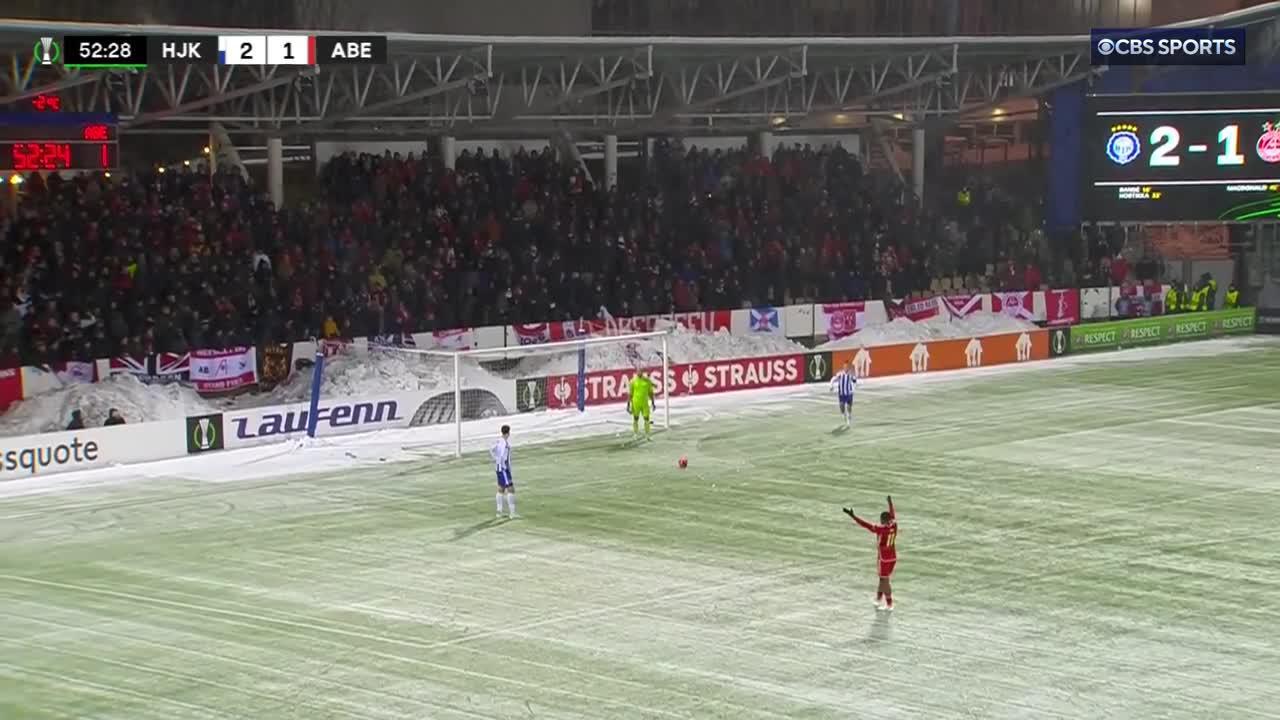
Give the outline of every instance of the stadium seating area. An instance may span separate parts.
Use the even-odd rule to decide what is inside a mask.
[[[613,191],[596,191],[575,167],[556,162],[549,151],[520,151],[512,157],[460,155],[454,172],[425,157],[341,156],[322,171],[320,198],[280,211],[237,173],[161,172],[103,177],[28,179],[16,212],[0,216],[3,261],[0,284],[10,301],[0,315],[0,360],[4,366],[293,340],[316,336],[350,336],[595,316],[602,305],[618,316],[712,307],[868,298],[983,288],[1019,289],[1041,286],[1048,250],[1031,210],[1021,209],[994,187],[973,186],[957,204],[950,189],[933,194],[942,200],[923,212],[901,201],[901,190],[839,147],[781,149],[770,160],[738,152],[708,152],[660,143],[645,172],[624,176]]]

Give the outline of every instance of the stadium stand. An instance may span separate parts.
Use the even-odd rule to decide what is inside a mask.
[[[16,213],[0,220],[5,265],[0,284],[9,300],[0,320],[0,358],[6,366],[328,337],[344,337],[595,316],[602,304],[620,316],[716,307],[898,297],[955,290],[1039,288],[1053,266],[1032,202],[1016,202],[997,185],[960,178],[927,210],[903,201],[902,189],[871,172],[841,147],[789,147],[766,159],[742,152],[708,151],[659,142],[646,170],[608,191],[596,189],[575,167],[557,162],[549,149],[521,150],[508,157],[461,154],[453,171],[428,156],[342,155],[322,169],[320,196],[295,208],[277,209],[238,173],[185,170],[64,179],[29,177]]]

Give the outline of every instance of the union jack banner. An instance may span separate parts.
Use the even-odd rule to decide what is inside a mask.
[[[161,353],[141,357],[121,356],[111,358],[109,362],[109,375],[125,373],[131,374],[144,382],[165,382],[184,381],[189,378],[190,357],[188,353]]]

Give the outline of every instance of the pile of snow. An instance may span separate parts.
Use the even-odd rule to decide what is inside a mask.
[[[13,436],[65,429],[73,409],[82,409],[88,426],[102,425],[110,408],[118,408],[129,423],[182,418],[191,415],[245,408],[306,402],[310,398],[311,372],[303,370],[269,392],[242,395],[220,400],[202,399],[193,389],[176,384],[146,385],[129,375],[118,375],[100,383],[68,385],[17,404],[0,418],[0,435]],[[362,398],[401,392],[430,391],[445,392],[453,389],[453,366],[451,358],[377,349],[369,353],[343,355],[327,359],[321,389],[321,398]],[[671,363],[695,362],[729,358],[786,354],[804,351],[805,347],[779,336],[734,336],[724,329],[716,333],[701,333],[678,327],[666,338]],[[463,361],[463,387],[495,388],[510,382],[510,378],[577,373],[578,367],[577,349],[563,349],[541,354],[517,354],[482,364],[471,357]],[[660,365],[662,342],[659,338],[587,346],[587,371],[606,370]]]
[[[790,354],[807,350],[799,344],[780,336],[748,336],[732,335],[726,330],[710,333],[692,331],[678,326],[667,338],[667,349],[670,363],[688,363],[730,358]],[[659,366],[662,361],[662,338],[647,338],[642,340],[591,345],[586,349],[586,371],[621,369],[642,366]],[[544,354],[536,354],[519,358],[514,367],[514,375],[525,377],[549,375],[572,374],[578,371],[577,349],[564,349]]]
[[[346,354],[326,359],[321,388],[321,398],[363,398],[390,393],[424,391],[451,391],[453,387],[453,363],[451,358],[389,349],[378,349],[365,354]],[[238,408],[306,402],[310,398],[311,372],[306,370],[292,374],[289,380],[267,393],[240,398],[232,404]],[[481,368],[473,361],[464,361],[463,387],[492,385],[504,382],[501,378]]]
[[[937,316],[917,323],[905,318],[898,318],[888,323],[868,327],[850,336],[822,344],[819,350],[868,347],[1021,332],[1039,328],[1033,323],[1003,314],[979,313],[965,318],[953,319],[943,316]]]
[[[64,430],[74,409],[81,409],[87,427],[101,426],[112,408],[118,409],[128,423],[177,419],[214,411],[213,406],[190,388],[178,384],[148,385],[127,374],[119,374],[101,382],[90,384],[69,384],[14,404],[0,419],[0,436],[14,436]]]

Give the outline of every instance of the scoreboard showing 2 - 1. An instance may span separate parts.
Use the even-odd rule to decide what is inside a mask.
[[[1215,221],[1244,222],[1280,219],[1280,94],[1230,94],[1180,95],[1090,95],[1083,129],[1086,173],[1085,216],[1092,221]]]

